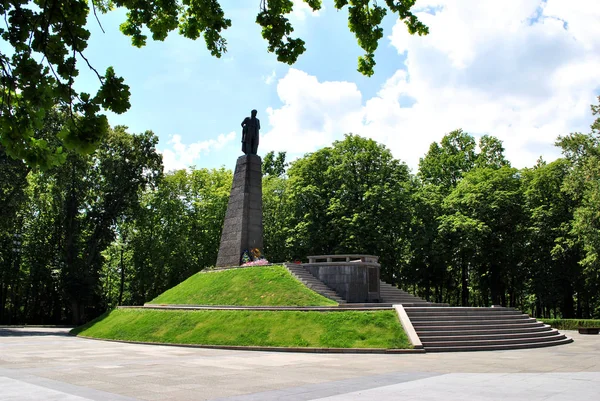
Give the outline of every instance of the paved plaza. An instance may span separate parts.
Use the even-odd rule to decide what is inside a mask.
[[[574,343],[550,348],[488,352],[383,355],[375,354],[322,354],[237,351],[128,344],[84,339],[68,336],[68,329],[46,328],[0,328],[0,401],[57,400],[77,401],[96,400],[240,400],[403,400],[600,400],[600,336],[584,336],[572,331],[564,332],[575,339]]]

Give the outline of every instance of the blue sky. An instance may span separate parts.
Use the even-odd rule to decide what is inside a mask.
[[[259,1],[221,0],[225,13],[234,25],[225,32],[229,51],[221,60],[210,55],[202,38],[193,42],[173,32],[163,43],[150,40],[144,48],[135,49],[117,27],[126,19],[121,9],[99,16],[105,34],[91,15],[87,24],[92,34],[85,54],[100,72],[112,65],[131,88],[131,109],[123,115],[108,114],[111,125],[126,124],[132,133],[150,130],[157,134],[167,169],[189,167],[232,167],[240,154],[241,121],[255,107],[262,124],[260,153],[284,150],[293,158],[330,144],[348,131],[372,138],[387,146],[414,170],[431,142],[440,140],[444,134],[459,127],[474,135],[491,134],[503,139],[508,157],[516,167],[532,166],[541,154],[549,161],[559,155],[552,145],[557,135],[577,131],[588,132],[592,119],[589,107],[600,92],[600,2],[589,0],[520,0],[518,8],[496,0],[419,0],[415,7],[423,21],[430,26],[431,34],[426,37],[411,37],[391,14],[384,21],[384,35],[376,55],[376,74],[368,79],[357,72],[357,57],[362,53],[347,25],[347,11],[335,11],[332,0],[323,0],[324,10],[313,14],[298,0],[291,18],[296,34],[306,41],[307,50],[293,67],[277,62],[274,54],[269,54],[255,22]],[[96,93],[97,80],[82,64],[78,88]]]

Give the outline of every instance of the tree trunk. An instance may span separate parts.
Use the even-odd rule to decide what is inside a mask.
[[[572,318],[575,316],[575,312],[573,294],[573,289],[570,282],[567,282],[565,279],[564,286],[563,299],[563,303],[562,318]]]
[[[461,269],[461,279],[462,295],[461,299],[462,303],[462,306],[469,306],[469,299],[468,276],[468,266],[465,262],[464,257],[462,258]]]
[[[119,306],[122,305],[122,301],[124,289],[125,272],[123,262],[123,246],[121,246],[120,255],[120,267],[121,271],[119,296],[118,303]]]

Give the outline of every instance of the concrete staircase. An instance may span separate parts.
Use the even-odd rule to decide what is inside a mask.
[[[535,348],[566,344],[574,341],[548,326],[512,308],[496,307],[491,308],[479,307],[451,307],[447,304],[430,303],[380,280],[381,306],[396,304],[402,305],[426,352],[473,351],[484,351]],[[286,264],[286,268],[301,282],[316,292],[343,305],[357,305],[347,303],[336,292],[314,276],[301,265]],[[374,307],[375,303],[368,306]]]
[[[544,347],[569,343],[574,341],[563,334],[517,310],[511,308],[497,307],[489,308],[457,307],[406,306],[404,308],[427,353],[428,352],[468,351],[499,350],[533,348]]]
[[[444,306],[450,306],[447,304],[441,304],[428,302],[421,298],[410,294],[396,287],[382,281],[380,281],[380,290],[381,302],[387,304],[401,304],[406,307],[411,306],[425,307]]]
[[[295,264],[285,264],[285,266],[290,273],[305,285],[309,288],[323,296],[332,300],[340,304],[344,304],[347,302],[339,296],[336,292],[314,276],[307,270],[303,266]]]

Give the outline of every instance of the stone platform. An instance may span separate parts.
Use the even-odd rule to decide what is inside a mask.
[[[68,329],[42,328],[0,328],[0,401],[66,400],[73,401],[110,401],[162,400],[166,401],[205,400],[249,401],[254,400],[353,400],[376,399],[381,401],[394,400],[488,400],[567,401],[577,399],[596,399],[600,391],[600,343],[597,336],[580,335],[576,331],[566,332],[577,340],[567,346],[527,350],[497,351],[486,353],[440,353],[393,355],[371,354],[309,354],[236,351],[129,344],[83,339],[67,335]]]

